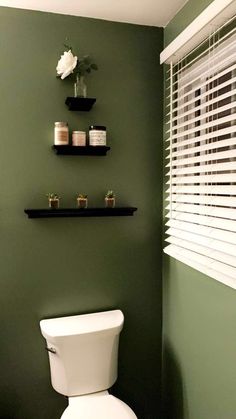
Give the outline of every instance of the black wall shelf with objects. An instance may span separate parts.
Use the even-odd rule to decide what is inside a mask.
[[[110,147],[106,146],[82,146],[62,145],[53,145],[52,148],[55,152],[56,154],[61,155],[79,155],[104,156],[110,149]]]
[[[133,216],[134,212],[138,210],[136,207],[126,207],[104,208],[88,208],[84,209],[80,208],[63,208],[53,209],[49,208],[43,209],[25,209],[24,211],[28,216],[28,218],[49,218],[72,217],[98,217],[121,216]]]
[[[96,101],[96,99],[95,98],[73,97],[67,97],[65,103],[71,111],[90,111]]]

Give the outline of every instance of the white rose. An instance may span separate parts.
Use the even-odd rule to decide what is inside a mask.
[[[77,64],[77,56],[73,56],[73,55],[70,49],[69,51],[65,51],[58,62],[56,69],[58,75],[60,75],[62,80],[63,79],[66,78],[68,75],[72,73]]]

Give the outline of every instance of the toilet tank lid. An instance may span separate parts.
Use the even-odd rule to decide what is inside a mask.
[[[41,320],[40,323],[41,332],[46,339],[51,337],[55,337],[84,334],[96,332],[103,331],[115,328],[122,329],[124,318],[123,314],[121,310],[112,310],[103,312],[69,316],[57,318],[47,319]]]

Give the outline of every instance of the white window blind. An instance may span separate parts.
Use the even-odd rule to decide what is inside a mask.
[[[236,41],[235,16],[198,47],[175,65],[171,63],[168,72],[167,89],[167,109],[168,125],[166,133],[167,167],[167,190],[166,223],[167,245],[164,249],[165,253],[222,282],[236,289]]]

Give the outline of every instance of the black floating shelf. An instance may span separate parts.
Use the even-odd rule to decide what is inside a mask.
[[[102,156],[106,155],[107,151],[110,150],[110,147],[104,146],[82,146],[62,145],[53,145],[52,147],[56,154],[61,155],[85,155],[98,156]]]
[[[90,111],[96,100],[95,98],[91,98],[75,97],[67,97],[65,102],[69,109],[69,110],[74,111]]]
[[[85,209],[73,208],[69,208],[49,209],[51,208],[43,209],[25,209],[24,211],[28,216],[28,218],[43,218],[74,217],[97,217],[120,216],[132,216],[137,209],[136,207],[116,207],[114,208],[89,208]]]

